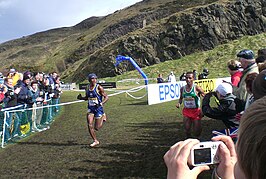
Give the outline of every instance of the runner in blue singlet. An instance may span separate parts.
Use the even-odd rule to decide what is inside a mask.
[[[90,83],[87,87],[86,92],[86,96],[82,97],[80,93],[77,98],[81,100],[88,100],[88,107],[87,120],[89,132],[94,142],[89,145],[92,147],[96,147],[94,146],[99,145],[99,141],[97,140],[95,130],[99,130],[102,126],[104,120],[105,121],[106,120],[106,116],[103,109],[103,104],[108,100],[108,96],[104,91],[103,87],[101,85],[97,84],[97,76],[94,74],[88,74],[88,79]]]

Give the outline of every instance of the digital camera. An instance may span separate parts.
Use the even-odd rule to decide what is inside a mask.
[[[219,159],[217,153],[219,146],[222,142],[221,141],[211,142],[213,141],[208,141],[206,142],[201,142],[197,144],[191,149],[189,163],[194,166],[206,165],[210,165],[214,164],[219,163]]]

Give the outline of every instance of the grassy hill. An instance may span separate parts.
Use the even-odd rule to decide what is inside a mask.
[[[232,0],[194,0],[190,1],[184,0],[145,0],[136,4],[103,17],[91,17],[72,27],[60,28],[37,33],[32,35],[0,44],[0,54],[1,64],[0,71],[5,73],[11,68],[15,68],[22,72],[27,70],[48,72],[55,71],[59,72],[64,81],[69,82],[82,82],[86,77],[87,73],[95,72],[101,77],[106,77],[117,76],[112,79],[121,79],[125,76],[137,77],[137,73],[133,71],[126,74],[120,77],[119,75],[127,71],[134,70],[131,64],[125,63],[117,68],[114,68],[115,56],[119,54],[123,54],[132,56],[148,75],[149,78],[154,78],[161,72],[165,78],[172,70],[178,76],[185,71],[189,71],[196,69],[199,73],[205,67],[210,70],[210,77],[226,74],[225,66],[225,62],[234,57],[237,52],[244,48],[250,48],[255,51],[264,45],[265,35],[261,35],[254,37],[256,40],[250,40],[254,38],[248,36],[246,42],[231,41],[248,34],[253,35],[264,32],[266,27],[262,9],[263,5],[259,0],[251,1],[245,0],[240,2]],[[218,46],[215,51],[205,51],[214,48],[220,44],[226,44]],[[161,63],[158,67],[152,65]],[[195,52],[197,52],[193,55],[188,55]]]
[[[131,29],[118,30],[121,32],[114,32],[114,30],[123,25],[127,26],[127,23],[133,23],[135,18],[146,16],[147,18],[147,25],[155,21],[182,10],[193,7],[210,3],[218,0],[206,0],[202,1],[198,0],[189,1],[181,0],[176,1],[172,0],[145,0],[127,8],[119,10],[114,13],[104,17],[91,17],[76,25],[77,26],[49,30],[13,40],[0,44],[0,55],[1,63],[0,72],[7,72],[11,67],[23,71],[27,70],[36,71],[42,71],[49,72],[54,71],[63,72],[66,70],[75,71],[79,64],[96,51],[120,37],[125,35],[142,27],[142,18],[137,24],[133,24]]]
[[[226,65],[229,60],[233,59],[237,59],[236,55],[240,50],[245,49],[252,49],[256,55],[258,49],[266,48],[265,41],[266,43],[266,33],[265,33],[254,36],[246,36],[241,38],[222,45],[218,46],[212,50],[191,54],[176,60],[169,61],[151,66],[143,68],[141,69],[144,71],[148,78],[157,78],[158,74],[162,72],[164,79],[169,75],[170,71],[173,71],[177,78],[184,72],[196,70],[199,72],[202,72],[203,68],[207,68],[209,71],[209,78],[217,78],[222,77],[229,76]],[[133,70],[135,71],[130,71],[123,74],[115,77],[110,77],[101,79],[99,80],[112,81],[118,81],[124,79],[133,79],[131,78],[141,79],[141,76],[137,70]],[[151,80],[151,84],[155,82],[155,80]]]

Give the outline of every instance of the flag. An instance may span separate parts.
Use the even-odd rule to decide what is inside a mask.
[[[213,136],[224,135],[230,136],[232,139],[235,138],[237,138],[238,128],[232,128],[228,129],[229,128],[217,131],[216,130],[212,131]]]

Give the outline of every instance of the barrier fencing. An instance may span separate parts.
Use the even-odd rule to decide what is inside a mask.
[[[59,101],[52,100],[48,100],[43,103],[35,103],[31,106],[24,105],[20,105],[13,107],[7,108],[3,108],[0,112],[0,123],[1,147],[4,148],[10,141],[14,141],[19,140],[28,136],[32,133],[45,131],[50,128],[51,123],[53,122],[54,118],[58,113],[60,109],[60,106],[69,105],[77,103],[84,102],[84,100],[78,100],[70,102],[63,103],[59,103]],[[147,87],[145,86],[141,86],[127,90],[112,90],[108,89],[105,91],[110,91],[115,92],[107,96],[113,96],[125,93],[129,96],[135,99],[141,99],[147,95],[147,89],[143,96],[139,97],[133,95],[133,93],[137,92]]]

